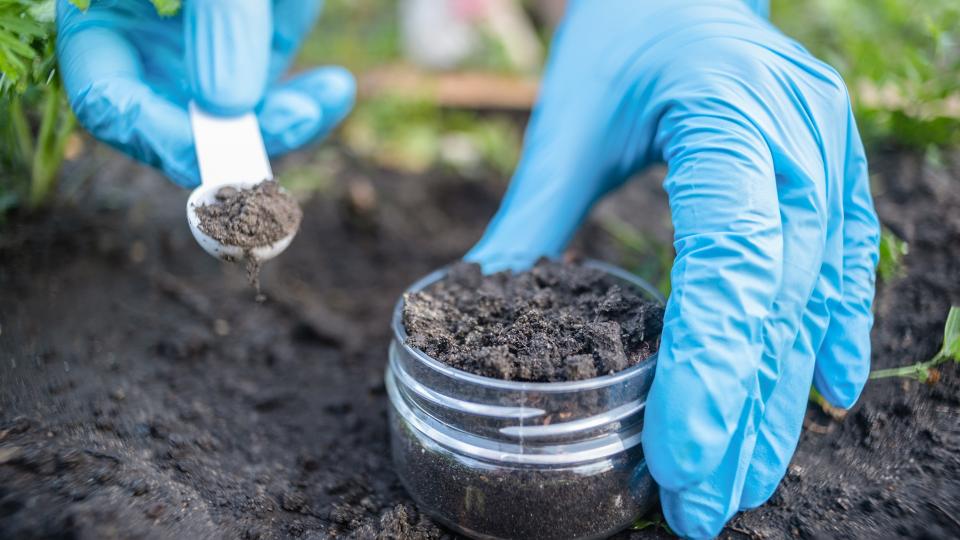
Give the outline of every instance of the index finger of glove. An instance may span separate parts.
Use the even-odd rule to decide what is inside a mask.
[[[677,254],[671,274],[673,289],[667,305],[655,379],[647,401],[643,442],[647,462],[654,477],[664,489],[679,490],[697,485],[716,469],[726,454],[732,438],[754,420],[744,417],[751,404],[759,399],[757,375],[762,349],[763,322],[769,315],[781,280],[782,236],[771,153],[762,136],[737,107],[722,100],[692,98],[667,110],[659,125],[658,140],[670,170],[664,186],[669,194]]]
[[[184,23],[185,65],[193,96],[200,106],[216,114],[230,115],[243,113],[253,109],[263,97],[268,81],[273,35],[273,20],[272,3],[268,0],[246,0],[239,2],[228,0],[194,0],[184,4]]]
[[[273,8],[274,31],[273,36],[269,77],[272,82],[285,72],[299,49],[301,44],[310,31],[317,19],[323,7],[323,0],[275,0]]]
[[[871,197],[866,157],[852,112],[848,110],[848,135],[845,177],[843,185],[843,225],[842,298],[829,303],[830,321],[822,347],[818,353],[814,378],[817,389],[834,405],[845,408],[851,407],[860,395],[870,371],[870,332],[873,322],[872,304],[875,291],[875,273],[879,255],[880,226]]]

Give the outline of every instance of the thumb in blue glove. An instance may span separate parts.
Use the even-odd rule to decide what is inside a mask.
[[[95,2],[83,12],[66,0],[57,1],[58,59],[67,94],[80,123],[96,137],[143,162],[158,168],[183,187],[193,187],[200,181],[187,110],[188,101],[195,100],[211,113],[227,115],[256,111],[269,155],[280,155],[325,135],[347,115],[354,101],[355,83],[350,73],[340,67],[324,67],[308,71],[282,82],[278,81],[320,11],[320,0],[258,0],[231,2],[224,0],[196,0],[185,2],[182,12],[171,18],[160,17],[147,0]]]
[[[667,4],[613,0],[573,2],[555,40],[538,104],[528,127],[522,159],[498,213],[479,242],[466,257],[491,270],[526,267],[542,255],[557,257],[594,203],[638,170],[658,160],[668,163],[665,183],[675,231],[676,252],[655,379],[647,401],[643,445],[649,469],[660,486],[663,510],[672,530],[685,537],[714,537],[737,510],[755,507],[769,498],[784,474],[798,440],[811,381],[833,404],[847,408],[857,399],[869,372],[871,312],[879,230],[869,191],[866,161],[841,78],[740,1],[678,0]]]

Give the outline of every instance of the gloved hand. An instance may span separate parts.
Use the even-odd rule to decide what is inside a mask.
[[[137,159],[162,170],[177,183],[188,188],[199,184],[199,174],[186,106],[191,99],[214,114],[233,115],[256,109],[268,154],[279,155],[321,137],[345,117],[354,103],[355,83],[351,74],[341,67],[324,67],[308,71],[284,81],[278,81],[319,13],[321,0],[186,0],[177,16],[161,17],[147,0],[94,0],[87,11],[81,11],[66,0],[57,1],[58,62],[69,99],[80,123],[93,135]]]
[[[574,0],[554,41],[539,100],[526,135],[523,157],[497,215],[466,259],[481,262],[487,271],[528,266],[539,256],[558,256],[596,200],[652,161],[665,161],[669,170],[665,181],[675,232],[676,255],[655,379],[646,406],[643,445],[649,469],[660,486],[663,511],[673,531],[688,537],[713,537],[736,511],[758,506],[772,496],[797,445],[811,381],[834,406],[849,407],[856,401],[869,373],[871,310],[880,231],[869,190],[866,160],[841,77],[738,0],[682,0],[659,2]]]

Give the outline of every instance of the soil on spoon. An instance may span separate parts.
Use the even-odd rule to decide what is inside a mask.
[[[266,180],[249,189],[238,189],[228,186],[220,188],[215,195],[216,203],[198,206],[196,212],[201,230],[224,245],[237,246],[244,250],[248,279],[260,295],[259,279],[261,262],[251,251],[255,248],[267,246],[297,231],[302,218],[302,212],[296,200],[290,195],[281,191],[276,181]]]
[[[547,382],[581,380],[617,372],[636,365],[657,351],[664,309],[656,303],[642,298],[638,292],[622,285],[600,270],[579,264],[550,261],[543,259],[528,272],[514,273],[509,271],[483,276],[479,265],[465,262],[452,265],[446,278],[419,292],[406,294],[404,304],[404,324],[408,334],[408,343],[440,361],[469,372],[499,379],[535,382]]]

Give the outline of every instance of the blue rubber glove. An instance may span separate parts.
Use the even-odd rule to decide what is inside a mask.
[[[351,74],[341,67],[324,67],[308,71],[284,81],[278,81],[321,10],[321,0],[187,0],[176,17],[161,17],[147,0],[94,1],[88,11],[81,11],[65,0],[57,1],[58,61],[70,103],[80,122],[91,134],[137,159],[162,170],[175,182],[187,188],[199,184],[199,174],[186,106],[191,99],[214,114],[233,115],[256,109],[268,154],[282,154],[323,136],[346,116],[354,101],[355,83]]]
[[[538,103],[527,131],[522,159],[497,215],[466,259],[481,262],[488,271],[529,266],[538,256],[558,256],[595,202],[645,165],[662,161],[669,167],[665,183],[675,231],[676,254],[655,380],[647,402],[643,444],[650,471],[660,486],[663,510],[672,529],[685,537],[714,537],[737,510],[759,506],[770,497],[783,476],[798,442],[811,381],[834,406],[849,407],[857,400],[869,372],[871,312],[880,231],[869,191],[867,165],[844,85],[838,74],[765,21],[761,2],[686,0],[663,2],[574,0],[556,37]]]

